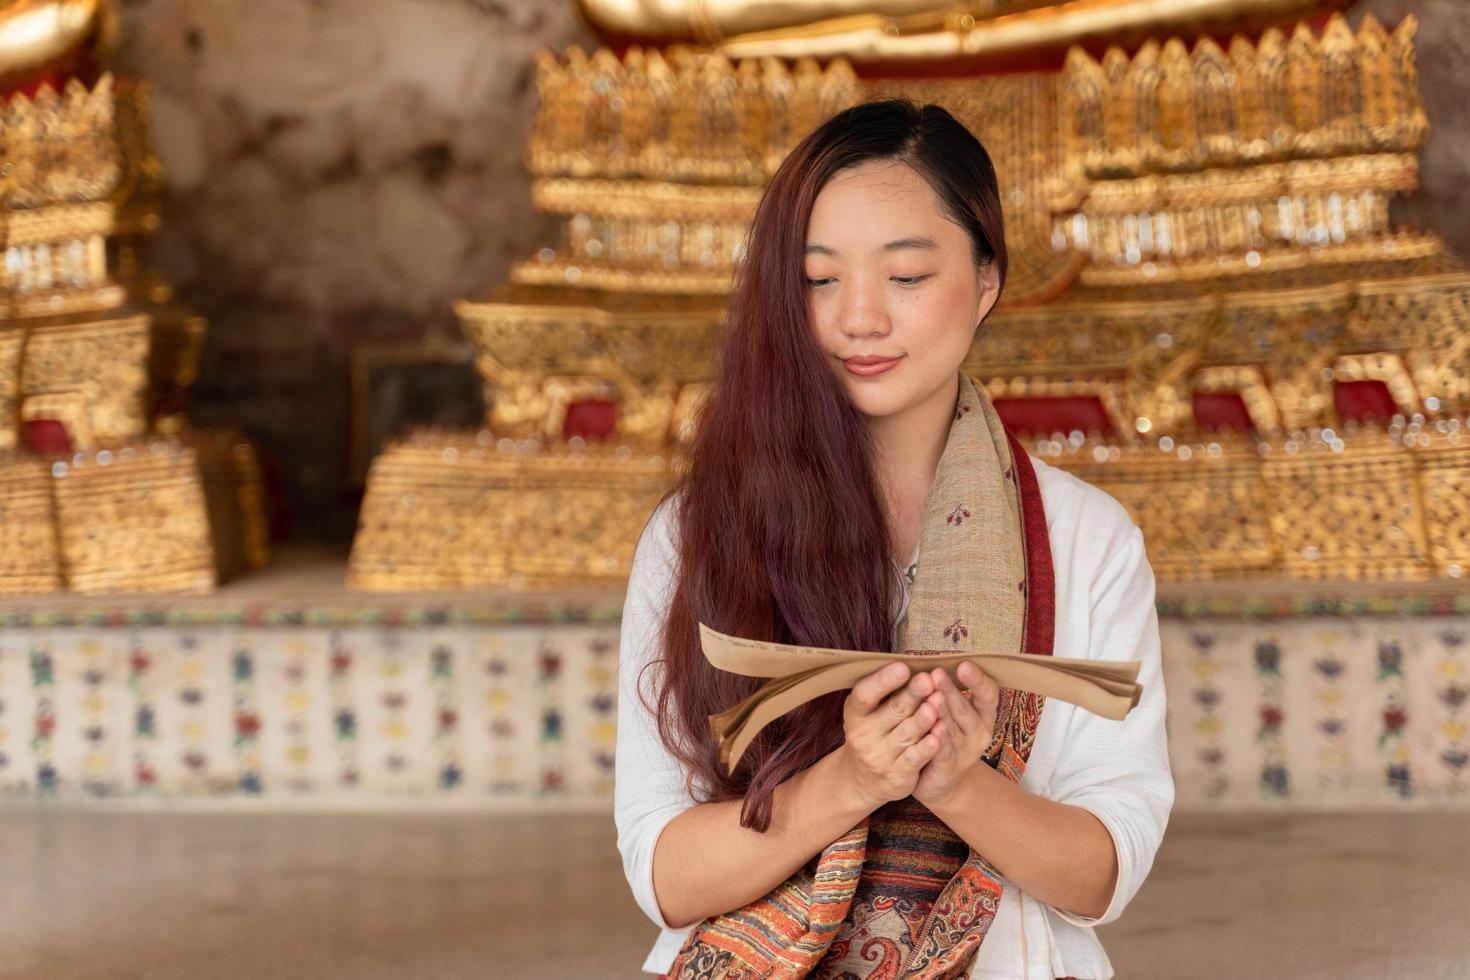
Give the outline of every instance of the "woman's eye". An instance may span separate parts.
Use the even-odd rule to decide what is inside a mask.
[[[933,274],[923,274],[924,275],[890,277],[893,281],[903,286],[913,286],[932,278]],[[836,280],[832,277],[814,277],[808,276],[805,281],[808,288],[815,288],[830,284]]]

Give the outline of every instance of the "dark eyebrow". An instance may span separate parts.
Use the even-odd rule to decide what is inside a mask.
[[[892,252],[907,249],[916,249],[927,250],[937,248],[936,243],[931,239],[921,236],[906,238],[890,242],[883,246],[883,251]]]
[[[937,244],[932,239],[921,236],[915,236],[889,242],[882,246],[881,252],[893,252],[908,249],[927,250],[937,248]],[[808,243],[805,247],[805,255],[818,254],[835,257],[840,254],[835,250],[819,243]]]

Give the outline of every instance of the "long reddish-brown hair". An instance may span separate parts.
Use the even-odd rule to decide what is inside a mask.
[[[753,693],[762,681],[718,670],[701,653],[697,623],[737,636],[830,648],[888,650],[892,628],[890,602],[896,588],[885,511],[874,477],[868,428],[819,348],[809,322],[803,257],[810,213],[819,191],[840,171],[872,160],[902,160],[928,180],[949,216],[968,231],[977,264],[991,263],[1003,284],[1007,263],[997,179],[988,155],[975,136],[940,106],[886,99],[857,105],[834,116],[799,143],[777,169],[756,210],[731,296],[721,357],[691,449],[686,472],[672,492],[677,510],[677,578],[661,637],[663,670],[654,709],[661,738],[686,768],[695,798],[711,801],[744,797],[740,824],[764,832],[770,824],[774,788],[842,743],[844,691],[815,699],[767,727],[751,744],[733,776],[721,767],[707,718]]]

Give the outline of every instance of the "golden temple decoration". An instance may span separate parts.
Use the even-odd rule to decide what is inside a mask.
[[[464,330],[479,350],[477,365],[486,382],[486,402],[492,406],[487,425],[500,436],[559,440],[566,407],[577,396],[609,399],[618,405],[620,439],[661,451],[674,439],[681,422],[687,423],[691,387],[705,381],[717,350],[720,308],[686,303],[666,311],[569,306],[555,307],[514,303],[514,294],[506,294],[497,302],[461,303],[458,310]]]
[[[1411,455],[1386,446],[1382,451],[1281,457],[1266,460],[1262,467],[1273,501],[1270,525],[1281,545],[1281,570],[1288,577],[1300,579],[1332,578],[1405,580],[1431,578],[1435,573],[1426,543],[1429,533],[1420,501],[1417,465]]]
[[[43,460],[0,454],[0,595],[30,594],[51,592],[64,586],[49,465]]]
[[[666,54],[632,49],[622,61],[604,49],[589,57],[573,48],[562,61],[544,53],[540,58],[541,109],[528,153],[537,207],[566,218],[563,247],[512,267],[511,280],[517,284],[721,295],[728,291],[742,236],[763,185],[790,148],[816,124],[859,98],[855,76],[844,62],[822,69],[809,60],[789,68],[776,62],[732,64],[723,58],[676,48]]]
[[[752,3],[748,0],[578,0],[591,23],[616,37],[668,42],[691,41],[714,47],[730,58],[843,58],[869,65],[1003,61],[1126,36],[1193,31],[1225,32],[1254,30],[1326,9],[1345,8],[1351,0],[973,0],[959,3],[930,0],[825,0],[821,3],[789,4]]]
[[[203,317],[165,297],[162,301],[149,305],[151,327],[147,389],[151,398],[146,410],[155,431],[161,434],[176,434],[185,427],[190,392],[198,374],[198,363],[207,331],[207,323]]]
[[[1466,443],[1470,441],[1470,428],[1450,418],[1423,431],[1415,437],[1415,458],[1418,464],[1423,519],[1429,556],[1437,571],[1458,578],[1470,572],[1470,507],[1466,503],[1470,498],[1470,464],[1467,459]]]
[[[1068,157],[1094,179],[1120,179],[1223,167],[1240,169],[1279,160],[1353,157],[1365,154],[1413,154],[1421,147],[1427,128],[1412,55],[1417,22],[1407,17],[1391,36],[1376,18],[1366,16],[1356,36],[1344,17],[1332,17],[1320,38],[1303,24],[1289,34],[1269,29],[1257,43],[1237,36],[1225,50],[1206,37],[1191,49],[1179,39],[1144,44],[1131,58],[1115,47],[1099,61],[1077,48],[1070,53],[1061,79],[1064,111],[1070,121]],[[1397,161],[1406,182],[1412,183],[1418,166],[1412,159]],[[1131,184],[1118,194],[1144,195],[1160,188]],[[1235,179],[1248,183],[1257,177],[1247,169]]]
[[[626,578],[638,537],[627,529],[641,526],[670,482],[671,457],[619,447],[573,445],[544,448],[539,442],[473,433],[420,432],[394,445],[374,462],[349,568],[348,584],[363,588],[412,589],[471,588],[493,583],[530,589],[580,583],[607,586]],[[458,542],[451,558],[431,544],[452,539]]]
[[[1388,199],[1417,186],[1417,159],[1427,128],[1412,57],[1415,20],[1409,17],[1390,35],[1369,15],[1355,36],[1342,17],[1332,17],[1321,39],[1301,25],[1290,34],[1268,30],[1256,45],[1237,37],[1226,52],[1207,38],[1190,50],[1178,40],[1146,43],[1131,59],[1115,47],[1100,62],[1075,49],[1061,78],[1062,115],[1073,124],[1064,131],[1064,159],[1089,186],[1081,209],[1055,217],[1056,242],[1088,252],[1083,282],[1102,285],[1206,279],[1235,274],[1370,260],[1389,252],[1403,259],[1437,254],[1440,245],[1433,237],[1395,233],[1389,228]]]
[[[91,90],[73,79],[61,93],[44,86],[33,99],[21,93],[0,104],[0,242],[5,261],[0,270],[0,292],[11,318],[39,317],[115,309],[129,298],[109,265],[107,243],[110,237],[145,234],[157,226],[158,162],[146,145],[147,106],[145,93],[137,86],[117,84],[106,75]]]
[[[151,446],[99,452],[56,464],[53,469],[62,552],[70,587],[77,592],[154,591],[204,592],[214,585],[213,557],[204,497],[192,451],[156,443]]]
[[[1075,437],[1043,441],[1030,449],[1042,458],[1106,490],[1127,508],[1144,532],[1151,564],[1159,580],[1232,578],[1275,572],[1281,549],[1269,521],[1272,500],[1255,447],[1246,441],[1216,440],[1206,444],[1176,446],[1170,437],[1144,446]]]
[[[135,314],[103,319],[95,318],[82,322],[58,320],[24,322],[21,327],[27,334],[20,384],[20,420],[55,419],[64,423],[73,444],[86,448],[140,437],[146,430],[150,322],[145,315]]]
[[[198,482],[204,494],[215,582],[224,581],[266,566],[271,558],[263,479],[254,446],[236,432],[228,429],[182,430],[172,441],[160,441],[164,446],[182,444],[192,451],[198,467]]]
[[[634,542],[666,456],[676,461],[693,428],[718,347],[723,301],[760,188],[787,151],[819,118],[865,99],[896,94],[944,104],[985,141],[998,170],[1012,268],[1004,300],[980,331],[965,367],[997,399],[1082,401],[1108,431],[1044,434],[1038,452],[1117,495],[1143,527],[1160,578],[1419,578],[1460,575],[1467,566],[1470,381],[1470,272],[1432,236],[1393,228],[1388,203],[1415,188],[1426,124],[1414,61],[1414,18],[1389,31],[1369,15],[1355,32],[1339,14],[1322,23],[1218,42],[1161,37],[1096,55],[1075,47],[1057,70],[932,79],[859,79],[846,61],[730,60],[718,51],[573,52],[540,60],[542,108],[528,154],[536,205],[563,220],[560,240],[513,269],[510,284],[457,308],[486,384],[488,443],[442,433],[395,445],[373,466],[351,580],[376,589],[434,583],[507,584],[525,537],[486,534],[469,566],[460,540],[480,514],[516,513],[517,527],[556,528],[573,416],[582,405],[602,404],[614,415],[606,445],[578,451],[577,486],[604,480],[606,520],[577,526],[591,541]],[[1365,384],[1388,399],[1386,428],[1348,424],[1338,400]],[[469,444],[508,446],[519,484],[462,464]],[[1200,405],[1235,405],[1251,432],[1214,432]],[[568,583],[600,577],[576,549],[558,567]],[[432,498],[436,503],[397,531],[400,510]],[[1082,4],[1035,8],[1077,17]],[[1022,13],[996,6],[994,24]],[[453,448],[459,463],[433,460]]]
[[[0,455],[0,595],[50,592],[64,587],[80,593],[177,591],[206,592],[221,580],[264,566],[269,558],[268,530],[264,520],[260,475],[252,447],[231,432],[189,432],[184,440],[148,440],[49,460],[10,454]]]
[[[173,301],[171,290],[137,259],[138,242],[157,228],[161,172],[148,143],[146,91],[104,75],[91,87],[73,78],[57,89],[42,83],[32,96],[17,92],[0,103],[0,487],[0,594],[67,588],[82,592],[208,590],[224,577],[262,566],[269,559],[260,474],[250,445],[231,432],[193,432],[184,420],[205,329],[204,320]],[[12,55],[19,8],[54,12],[69,5],[36,3],[0,6],[0,58]],[[50,434],[36,446],[26,445],[30,427]]]
[[[94,66],[104,63],[116,40],[117,14],[112,0],[0,0],[0,92],[36,73],[80,54]]]
[[[1391,34],[1369,16],[1355,35],[1342,17],[1333,17],[1320,38],[1306,28],[1267,31],[1257,44],[1237,37],[1226,51],[1206,38],[1191,49],[1178,39],[1148,42],[1131,59],[1115,48],[1099,61],[1074,48],[1063,71],[935,81],[859,81],[843,60],[820,70],[814,62],[728,61],[721,56],[675,48],[669,55],[632,49],[623,61],[606,51],[540,58],[542,108],[528,154],[537,206],[565,219],[561,243],[511,270],[515,283],[627,292],[720,294],[727,290],[746,223],[765,180],[792,145],[820,119],[865,98],[893,94],[943,103],[982,135],[1002,177],[1012,268],[1008,305],[1050,300],[1077,279],[1096,286],[1146,285],[1434,256],[1442,249],[1436,237],[1391,230],[1388,201],[1417,185],[1417,159],[1427,128],[1412,57],[1415,20],[1409,17]]]
[[[1346,353],[1388,352],[1402,359],[1426,413],[1455,415],[1470,411],[1470,315],[1470,282],[1459,268],[1433,274],[1359,285],[1355,313],[1349,318],[1345,335]],[[1404,379],[1383,378],[1401,397],[1409,393]]]
[[[1110,492],[1129,510],[1144,532],[1155,572],[1162,581],[1238,578],[1271,578],[1405,581],[1470,575],[1470,511],[1465,507],[1470,480],[1470,425],[1458,417],[1431,423],[1421,417],[1395,420],[1390,426],[1311,429],[1283,439],[1254,442],[1226,437],[1194,442],[1165,439],[1123,447],[1078,434],[1062,440],[1044,439],[1032,448],[1041,457]]]
[[[857,79],[848,63],[837,61],[824,68],[808,58],[789,66],[773,60],[733,63],[721,56],[678,47],[665,53],[632,48],[622,60],[604,48],[589,55],[574,47],[561,59],[545,51],[538,56],[538,81],[541,105],[528,154],[528,164],[535,177],[607,178],[760,187],[792,146],[824,119],[858,99]]]
[[[18,446],[21,365],[25,349],[25,332],[8,329],[0,331],[0,454],[12,451]]]
[[[1304,287],[1262,275],[1253,290],[1174,299],[1141,300],[1077,288],[1057,303],[1030,309],[999,311],[981,330],[965,367],[986,379],[992,395],[1092,394],[1100,397],[1120,435],[1187,436],[1194,432],[1190,393],[1239,394],[1258,434],[1271,437],[1332,422],[1334,383],[1362,380],[1384,381],[1401,414],[1441,418],[1470,413],[1470,346],[1465,325],[1470,323],[1470,275],[1443,260],[1427,265],[1378,265],[1375,277]],[[1057,389],[1058,379],[1065,379],[1071,390]]]
[[[3,189],[8,208],[8,239],[19,240],[37,237],[32,228],[45,228],[40,208],[70,205],[106,204],[123,190],[124,168],[122,159],[119,109],[132,101],[117,90],[110,75],[91,90],[74,79],[59,93],[47,85],[33,99],[21,93],[8,100],[1,123],[7,138]]]

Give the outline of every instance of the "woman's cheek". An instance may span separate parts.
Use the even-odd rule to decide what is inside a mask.
[[[834,331],[831,324],[829,312],[827,308],[828,304],[819,298],[813,297],[808,300],[808,313],[809,323],[820,348],[827,353],[833,353]]]
[[[974,325],[966,323],[977,304],[974,290],[968,282],[961,281],[961,277],[953,277],[935,291],[935,302],[943,308],[933,312],[947,324],[970,326]]]
[[[910,307],[907,313],[910,337],[928,349],[948,351],[956,347],[968,348],[973,324],[968,323],[967,298],[963,290],[951,287],[946,289],[938,289]]]

